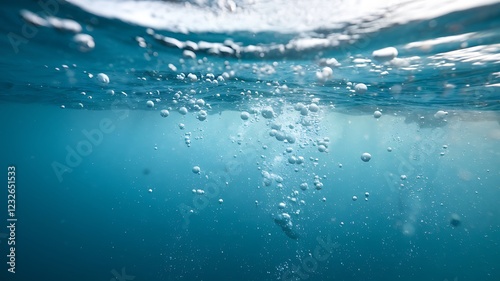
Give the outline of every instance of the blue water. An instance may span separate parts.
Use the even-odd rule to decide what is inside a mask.
[[[312,30],[282,31],[179,31],[174,28],[154,28],[91,13],[88,9],[65,2],[5,1],[0,11],[0,89],[0,159],[2,174],[0,246],[1,280],[359,280],[449,280],[500,280],[500,211],[498,204],[500,181],[500,2],[453,10],[435,17],[383,25],[388,20],[383,13]],[[16,229],[12,233],[8,228],[6,175],[10,166],[15,166]],[[371,53],[388,46],[398,49],[397,58],[391,61],[376,60]],[[76,21],[81,29],[57,28],[47,22],[51,16]],[[90,34],[96,45],[85,48],[74,39],[76,34]],[[189,5],[199,5],[210,15],[215,7],[211,1],[189,1]],[[15,272],[8,272],[10,247],[15,246]],[[397,15],[409,1],[387,9]],[[296,45],[326,38],[329,44]],[[99,83],[98,73],[106,73],[110,83]],[[43,20],[37,24],[25,12],[32,12]],[[354,89],[361,82],[368,87],[364,93]],[[162,5],[176,7],[181,1],[165,1]],[[363,152],[372,155],[367,163],[361,159]],[[338,63],[325,62],[334,57]]]

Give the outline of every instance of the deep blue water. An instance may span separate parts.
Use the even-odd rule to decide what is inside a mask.
[[[405,12],[407,1],[374,15],[309,30],[178,31],[175,27],[153,28],[95,14],[79,6],[55,1],[5,1],[0,11],[0,89],[0,170],[7,176],[8,167],[15,166],[16,186],[15,273],[9,272],[9,240],[6,177],[2,176],[0,231],[1,280],[341,280],[428,281],[500,280],[500,210],[497,203],[500,195],[500,2],[453,10],[435,17],[388,24],[388,16]],[[229,8],[214,12],[214,1],[165,1],[165,7],[178,8],[187,3],[222,18]],[[374,58],[373,52],[388,47],[397,48],[397,58],[385,61]],[[82,46],[75,39],[76,34],[90,34],[96,46]],[[237,12],[251,12],[254,6],[236,0]],[[75,21],[60,28],[53,17]],[[109,83],[98,82],[99,72],[109,77]],[[366,93],[354,88],[361,83],[366,84]],[[368,162],[361,160],[363,152],[372,155]]]

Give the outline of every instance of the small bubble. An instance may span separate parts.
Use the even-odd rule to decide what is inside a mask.
[[[196,105],[200,106],[201,107],[205,106],[205,101],[203,99],[200,99],[196,100]]]
[[[319,110],[318,104],[317,106],[315,103],[313,103],[308,106],[308,110],[311,112],[318,112]]]
[[[192,168],[192,172],[196,174],[200,174],[201,170],[199,166],[195,166]]]
[[[194,59],[196,58],[196,54],[193,51],[189,50],[184,50],[183,52],[183,56],[186,58],[190,59]]]
[[[364,152],[361,156],[361,160],[365,162],[367,162],[371,160],[371,154],[365,152],[365,154]]]
[[[165,109],[164,109],[160,111],[160,115],[163,117],[165,117],[169,116],[169,111]]]
[[[437,119],[444,119],[446,115],[447,117],[448,113],[448,112],[441,110],[440,110],[438,111],[434,114],[434,117]]]
[[[242,113],[241,111],[240,118],[243,120],[248,120],[250,118],[250,114],[248,112],[244,111]]]
[[[372,56],[374,59],[382,62],[389,61],[397,57],[398,53],[397,49],[393,47],[386,47],[372,52]]]
[[[197,119],[201,121],[207,120],[206,119],[208,114],[207,113],[205,110],[201,110],[198,112]]]
[[[356,93],[360,94],[364,94],[367,90],[367,86],[366,85],[362,83],[359,83],[355,85],[355,89]]]
[[[275,114],[272,108],[271,107],[267,107],[263,109],[262,109],[261,113],[264,118],[269,119],[273,118],[275,115]]]
[[[179,109],[179,113],[183,115],[186,115],[188,111],[186,107],[182,107],[180,108]]]
[[[323,187],[323,183],[319,182],[315,182],[315,185],[314,183],[316,190],[321,190]]]
[[[100,73],[97,75],[97,79],[100,84],[108,84],[110,81],[109,77],[105,74],[104,73]]]
[[[78,49],[82,52],[87,52],[92,50],[95,46],[95,42],[92,36],[91,36],[87,34],[77,34],[73,37],[73,41]]]
[[[299,165],[303,163],[304,163],[304,157],[302,156],[298,156],[296,160],[296,164],[300,164]]]
[[[450,220],[450,224],[454,227],[458,227],[461,223],[461,218],[458,214],[454,213],[452,214],[451,215]]]

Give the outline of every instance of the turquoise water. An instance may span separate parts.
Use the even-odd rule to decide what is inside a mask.
[[[6,1],[1,8],[0,151],[1,170],[8,175],[8,167],[15,167],[15,231],[9,230],[8,189],[2,189],[0,238],[1,280],[388,280],[500,280],[500,226],[498,200],[500,193],[500,65],[500,3],[479,1],[464,8],[461,1],[448,3],[446,11],[438,10],[431,1],[391,3],[375,8],[368,2],[301,2],[274,10],[281,1],[213,1],[63,2],[55,1]],[[337,12],[322,13],[336,5]]]

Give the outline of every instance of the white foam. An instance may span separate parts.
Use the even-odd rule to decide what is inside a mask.
[[[439,53],[435,55],[428,57],[437,61],[446,60],[463,62],[476,63],[500,63],[500,44],[491,44],[489,45],[484,45],[455,50],[443,53]]]
[[[430,50],[436,46],[443,44],[455,43],[464,42],[473,37],[478,33],[466,33],[464,34],[442,37],[429,40],[413,42],[409,43],[404,46],[405,49],[410,49],[417,48],[423,51]]]
[[[430,0],[403,1],[399,0],[372,1],[368,0],[349,1],[297,0],[292,4],[287,0],[269,0],[207,1],[197,0],[181,2],[171,1],[91,0],[67,0],[90,12],[103,17],[113,18],[143,26],[183,33],[192,32],[227,32],[242,31],[259,32],[263,31],[294,32],[308,31],[327,28],[338,28],[341,23],[351,23],[358,27],[358,33],[372,32],[394,24],[403,24],[411,21],[434,18],[455,11],[467,9],[497,2],[493,0],[444,0],[440,1]],[[368,25],[362,23],[367,20],[373,23]],[[310,44],[313,42],[302,42],[299,44]]]

